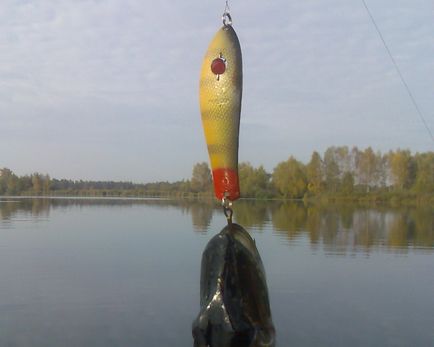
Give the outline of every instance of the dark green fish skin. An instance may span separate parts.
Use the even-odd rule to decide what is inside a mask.
[[[210,240],[205,249],[202,256],[200,291],[200,301],[201,309],[198,316],[193,324],[194,347],[275,347],[275,330],[272,321],[264,268],[254,241],[245,229],[236,224],[230,224]]]

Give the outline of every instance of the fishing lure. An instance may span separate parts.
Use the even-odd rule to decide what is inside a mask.
[[[242,92],[242,55],[239,40],[232,26],[232,19],[227,11],[223,16],[223,27],[216,33],[207,50],[203,61],[200,78],[200,105],[201,115],[212,171],[215,195],[219,200],[226,199],[232,202],[240,197],[240,193],[238,173],[238,156],[239,134]]]
[[[208,242],[202,256],[200,294],[201,292],[201,309],[192,326],[195,347],[275,347],[275,329],[272,321],[264,267],[255,243],[247,231],[239,225],[232,222],[232,202],[240,197],[238,170],[238,152],[240,119],[242,92],[242,58],[239,40],[232,26],[232,19],[228,12],[228,5],[226,1],[226,7],[223,17],[223,27],[216,33],[209,46],[203,61],[200,79],[200,106],[203,126],[212,168],[215,196],[222,201],[228,225]]]
[[[247,231],[238,224],[233,223],[227,226],[209,241],[202,256],[200,294],[201,310],[193,323],[192,330],[194,341],[194,347],[275,347],[275,329],[272,321],[265,272],[262,261],[254,241]]]

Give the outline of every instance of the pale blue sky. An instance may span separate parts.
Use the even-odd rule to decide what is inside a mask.
[[[32,1],[2,0],[0,6],[0,167],[8,167],[20,175],[37,171],[59,178],[111,180],[129,180],[140,182],[189,178],[194,163],[208,160],[198,106],[198,81],[201,62],[209,41],[221,25],[220,18],[225,1],[150,1],[136,0],[64,1],[44,0]],[[419,118],[360,0],[298,1],[234,1],[230,2],[235,29],[242,45],[244,68],[244,88],[240,140],[240,161],[249,161],[255,166],[263,164],[270,172],[276,164],[292,155],[306,162],[314,149],[322,152],[330,145],[369,146],[382,151],[399,148],[408,148],[415,152],[433,150],[434,144]],[[430,0],[366,0],[430,128],[434,132],[434,2]]]

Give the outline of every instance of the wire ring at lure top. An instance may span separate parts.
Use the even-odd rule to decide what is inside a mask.
[[[222,16],[223,25],[226,26],[231,26],[232,24],[232,18],[230,14],[228,13],[230,12],[225,11]]]

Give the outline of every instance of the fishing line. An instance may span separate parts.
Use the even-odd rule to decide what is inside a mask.
[[[225,8],[224,13],[229,13],[230,12],[230,8],[229,5],[228,0],[226,0],[225,4]]]
[[[397,72],[399,77],[407,92],[422,122],[433,142],[434,142],[434,137],[415,99],[409,87],[404,78],[398,65],[393,57],[391,52],[378,26],[374,18],[365,1],[366,0],[361,0],[375,28],[388,54]]]
[[[226,0],[225,4],[225,8],[222,17],[222,19],[224,26],[232,25],[232,18],[230,14],[230,9],[229,5],[228,0]]]

